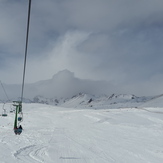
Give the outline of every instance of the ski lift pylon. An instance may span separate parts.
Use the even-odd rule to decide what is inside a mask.
[[[6,112],[6,109],[4,108],[5,102],[3,105],[3,111],[2,116],[4,117],[8,116]]]

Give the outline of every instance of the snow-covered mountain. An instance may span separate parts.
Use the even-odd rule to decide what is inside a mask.
[[[91,108],[89,107],[98,108],[115,108],[134,107],[138,107],[149,104],[151,100],[155,100],[162,97],[162,95],[146,97],[138,97],[134,95],[126,94],[116,94],[116,89],[113,89],[113,86],[109,82],[103,81],[97,81],[80,79],[74,76],[74,73],[67,70],[63,70],[54,75],[52,79],[44,80],[34,83],[29,84],[25,84],[24,95],[23,102],[30,103],[39,103],[66,107],[85,108]],[[20,100],[21,85],[10,85],[4,84],[4,87],[11,101],[14,100]],[[2,87],[0,90],[0,102],[6,102],[7,100],[4,93]],[[113,90],[115,91],[115,94],[112,94]],[[162,106],[162,103],[159,105]]]
[[[139,107],[147,102],[148,102],[151,100],[159,98],[160,96],[142,97],[138,97],[134,95],[122,94],[117,95],[115,94],[110,95],[112,96],[104,95],[98,96],[85,94],[83,93],[79,93],[78,95],[74,96],[70,99],[68,99],[64,102],[66,103],[59,104],[64,107],[87,108],[91,107],[95,109],[99,109],[104,108],[109,109],[114,108],[118,108]]]
[[[34,97],[33,99],[24,98],[23,101],[25,103],[38,103],[50,105],[59,106],[67,108],[86,108],[101,109],[105,108],[106,109],[112,109],[125,108],[152,107],[163,107],[163,95],[153,96],[152,96],[144,97],[146,96],[138,97],[134,95],[126,94],[122,94],[102,95],[94,95],[83,93],[79,93],[69,98],[56,98],[58,97],[53,98],[49,98],[42,96],[39,95]],[[1,103],[6,102],[1,100]],[[17,99],[20,100],[20,98]]]
[[[146,96],[140,97],[138,97],[134,95],[124,94],[118,94],[120,95],[113,94],[109,96],[110,95],[99,95],[101,96],[87,94],[83,93],[80,93],[70,98],[62,98],[58,99],[56,98],[52,99],[46,98],[42,96],[37,96],[30,102],[33,103],[39,103],[53,105],[59,106],[67,108],[86,108],[101,109],[106,108],[104,109],[109,109],[128,108],[137,108],[154,106],[155,107],[163,107],[163,95],[154,96],[144,97]]]

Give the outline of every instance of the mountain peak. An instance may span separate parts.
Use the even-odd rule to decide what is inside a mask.
[[[63,79],[66,78],[64,79],[70,78],[74,78],[74,73],[66,69],[59,71],[57,74],[53,75],[53,79],[57,79],[55,78],[59,79],[57,78],[61,79],[59,78]]]

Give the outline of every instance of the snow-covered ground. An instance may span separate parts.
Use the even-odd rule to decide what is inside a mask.
[[[13,163],[11,162],[20,163],[163,163],[163,107],[156,108],[156,107],[151,108],[147,107],[135,108],[111,109],[92,109],[94,108],[86,109],[80,109],[59,107],[40,104],[23,104],[24,121],[21,123],[24,129],[21,135],[15,135],[13,131],[14,113],[8,113],[7,117],[0,116],[0,163]],[[10,109],[10,105],[4,105],[8,112]],[[1,109],[4,104],[0,104]]]

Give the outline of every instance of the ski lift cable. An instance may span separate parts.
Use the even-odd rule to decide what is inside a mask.
[[[28,45],[28,41],[29,29],[30,19],[31,5],[31,0],[29,0],[28,14],[27,27],[26,38],[25,53],[24,64],[23,77],[22,86],[21,99],[21,103],[23,100],[24,86],[25,77],[26,63],[27,55]]]

